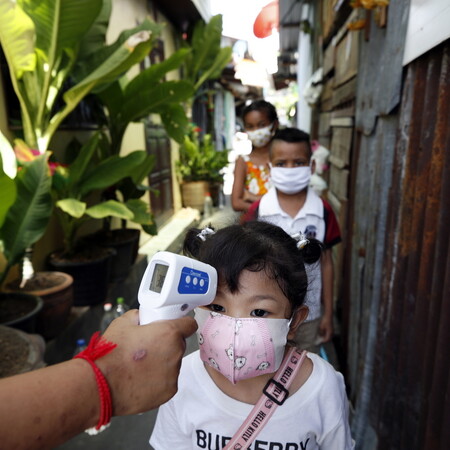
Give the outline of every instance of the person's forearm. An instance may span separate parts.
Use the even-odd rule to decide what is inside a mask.
[[[236,199],[232,199],[232,206],[233,210],[238,211],[247,212],[250,207],[252,203],[250,202],[244,201],[244,199],[242,198],[234,198]]]
[[[2,448],[15,449],[28,449],[51,448],[67,440],[88,428],[96,425],[99,417],[100,407],[99,396],[94,374],[89,364],[82,360],[73,360],[2,380],[0,387],[0,432]]]
[[[8,449],[29,449],[52,448],[86,429],[99,425],[100,416],[100,397],[94,371],[88,362],[82,359],[75,359],[53,366],[0,380],[0,447]],[[140,326],[138,310],[132,310],[114,320],[102,336],[106,341],[117,345],[114,350],[94,360],[96,365],[107,381],[111,395],[112,415],[135,414],[155,408],[170,399],[177,392],[177,381],[182,359],[186,346],[185,339],[196,331],[197,325],[193,317],[184,317],[176,320],[160,321]],[[91,345],[96,345],[95,338]]]

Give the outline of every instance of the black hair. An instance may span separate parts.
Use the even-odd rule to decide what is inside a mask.
[[[231,293],[239,292],[239,279],[243,269],[255,272],[264,270],[269,277],[276,280],[283,293],[288,299],[294,311],[302,305],[307,291],[308,283],[304,263],[313,263],[319,259],[322,247],[319,241],[311,240],[301,251],[297,247],[297,241],[290,236],[281,227],[262,221],[253,221],[238,225],[233,225],[220,229],[213,234],[206,236],[205,241],[198,237],[200,230],[194,228],[188,231],[184,243],[184,253],[214,267],[218,271],[219,283],[225,284]]]
[[[242,115],[242,119],[245,123],[245,116],[249,113],[253,111],[259,111],[265,113],[267,117],[271,123],[278,121],[278,117],[276,109],[272,104],[264,100],[256,100],[249,105],[244,108]]]
[[[275,133],[272,139],[272,143],[277,140],[279,140],[290,143],[302,143],[302,142],[306,143],[309,151],[309,156],[311,156],[312,152],[310,138],[309,134],[297,128],[287,127],[286,128],[278,129]]]

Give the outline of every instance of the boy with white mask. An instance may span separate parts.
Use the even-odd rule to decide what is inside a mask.
[[[326,246],[319,263],[306,266],[309,283],[309,287],[305,302],[309,309],[309,315],[298,331],[294,341],[299,348],[318,353],[320,343],[329,341],[333,334],[333,291],[334,271],[331,248],[341,241],[339,226],[331,206],[308,186],[315,167],[311,158],[312,154],[309,135],[297,128],[285,128],[277,131],[271,143],[269,157],[270,176],[273,187],[258,201],[252,205],[240,221],[259,220],[269,222],[279,226],[289,234],[304,233],[307,238],[315,238]]]
[[[306,240],[303,236],[291,237],[280,228],[266,222],[252,222],[242,225],[233,225],[216,231],[192,229],[187,233],[184,249],[187,254],[214,267],[218,275],[217,295],[211,304],[195,309],[195,318],[199,326],[197,333],[200,349],[183,358],[177,393],[174,398],[160,408],[150,443],[155,450],[230,449],[266,449],[350,450],[354,447],[348,421],[348,406],[343,378],[331,365],[316,355],[297,351],[289,342],[308,311],[303,304],[308,285],[303,262],[311,262],[320,258],[321,244],[314,240]]]

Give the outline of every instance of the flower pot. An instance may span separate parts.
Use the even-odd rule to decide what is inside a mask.
[[[14,328],[0,325],[0,378],[14,375],[36,369],[45,366],[43,358],[45,347],[45,343],[42,337],[36,334],[31,335]]]
[[[89,238],[95,243],[103,247],[113,248],[117,253],[111,257],[110,281],[118,281],[126,279],[137,257],[139,245],[140,230],[128,228],[119,228],[121,229],[107,230],[101,230],[93,234]]]
[[[104,302],[107,295],[110,273],[111,257],[115,254],[115,250],[111,248],[92,247],[69,258],[64,256],[62,252],[55,252],[50,255],[48,261],[48,265],[53,269],[70,274],[73,278],[73,302],[74,306],[92,306]]]
[[[67,324],[73,302],[73,277],[67,273],[54,271],[36,272],[33,278],[27,281],[24,287],[20,289],[20,280],[15,280],[7,285],[8,291],[20,292],[38,296],[43,300],[43,309],[38,313],[36,327],[36,332],[41,335],[47,340],[55,337],[63,331]]]
[[[193,181],[191,182],[185,182],[181,184],[181,190],[182,196],[183,206],[187,207],[191,207],[197,209],[201,212],[203,212],[204,200],[209,188],[209,183],[206,181]]]
[[[41,298],[37,296],[28,294],[12,292],[2,292],[0,295],[0,325],[13,327],[29,333],[35,333],[36,329],[36,319],[38,314],[43,307],[43,302]]]

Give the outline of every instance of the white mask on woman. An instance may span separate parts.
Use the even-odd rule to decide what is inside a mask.
[[[252,143],[253,147],[260,148],[266,146],[269,142],[273,135],[274,122],[271,125],[251,131],[245,131],[249,138]]]
[[[291,168],[279,167],[274,167],[269,162],[270,170],[270,179],[272,183],[276,188],[278,190],[286,194],[294,194],[299,192],[306,188],[309,184],[311,176],[311,166],[303,166]]]

